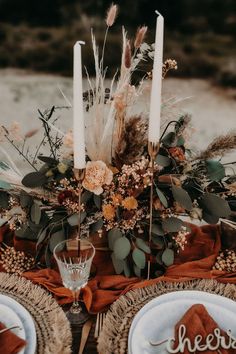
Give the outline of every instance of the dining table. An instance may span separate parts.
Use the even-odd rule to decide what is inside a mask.
[[[83,354],[96,354],[98,353],[97,348],[97,341],[94,337],[95,328],[96,322],[96,315],[92,315],[91,317],[93,321],[93,322],[87,341],[84,349]],[[72,354],[78,354],[80,345],[83,324],[79,325],[73,325],[71,326],[73,342],[72,340]]]

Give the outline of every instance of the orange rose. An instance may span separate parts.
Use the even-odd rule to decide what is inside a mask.
[[[101,188],[105,185],[110,185],[112,181],[113,177],[113,173],[112,172],[106,165],[103,161],[88,161],[86,165],[85,177],[82,184],[85,189],[94,193],[94,194],[99,195],[103,192],[103,188]]]

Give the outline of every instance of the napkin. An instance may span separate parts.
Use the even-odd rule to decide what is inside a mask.
[[[26,341],[20,338],[16,335],[10,330],[1,334],[0,332],[0,353],[5,354],[16,354],[26,345]],[[0,322],[0,330],[4,329],[5,327],[5,325],[4,324]]]
[[[202,340],[199,344],[206,344],[206,338],[209,334],[214,333],[214,329],[219,328],[218,324],[214,320],[209,314],[206,309],[204,305],[200,304],[195,304],[186,312],[180,321],[176,324],[175,329],[175,337],[176,341],[174,347],[175,349],[179,343],[178,338],[179,329],[181,325],[184,325],[186,329],[186,333],[184,337],[190,339],[192,345],[194,344],[194,340],[198,334],[202,336]],[[208,349],[204,351],[196,351],[195,354],[219,354],[218,350],[210,350]],[[236,350],[232,348],[233,349],[223,349],[220,346],[219,349],[221,354],[235,354]],[[226,338],[226,343],[228,343],[229,339],[225,332],[220,329],[220,334]],[[185,347],[184,354],[193,354]],[[214,335],[214,340],[212,341],[212,345],[216,345],[217,341]]]

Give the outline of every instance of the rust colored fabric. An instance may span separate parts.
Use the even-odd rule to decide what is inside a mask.
[[[105,309],[121,295],[132,289],[135,289],[154,284],[160,281],[165,281],[169,282],[178,281],[178,282],[196,279],[216,279],[221,282],[226,283],[236,283],[236,273],[228,273],[216,270],[211,270],[221,247],[221,241],[219,227],[214,225],[208,225],[201,227],[191,225],[192,231],[187,237],[188,242],[184,250],[179,253],[175,260],[175,264],[167,269],[165,275],[161,277],[149,280],[141,280],[135,277],[131,278],[127,278],[121,275],[115,275],[109,252],[97,251],[94,260],[97,270],[96,275],[81,292],[81,297],[84,301],[87,308],[90,312],[95,313]],[[25,277],[44,287],[54,294],[60,304],[68,303],[72,301],[72,297],[71,292],[63,287],[58,272],[51,269],[42,269],[24,273]],[[27,251],[28,245],[32,252],[32,242],[19,240],[15,240],[14,244],[17,249],[23,249]]]
[[[196,336],[201,335],[202,339],[199,345],[206,345],[206,339],[209,334],[214,334],[214,330],[219,327],[217,323],[214,320],[209,314],[206,309],[204,305],[200,304],[196,304],[191,307],[184,315],[179,322],[175,325],[175,337],[176,341],[174,345],[174,349],[177,349],[179,342],[179,330],[181,325],[184,325],[186,329],[186,333],[183,337],[189,339],[191,344],[191,348],[193,348],[194,343]],[[217,354],[220,352],[217,350],[209,350],[208,346],[208,350],[202,351],[195,350],[196,354]],[[221,354],[234,354],[235,349],[231,349],[225,350],[220,345],[218,349],[219,349]],[[185,344],[183,354],[192,354],[193,351],[190,351],[187,345]],[[224,331],[220,330],[220,335],[226,338],[226,343],[230,342],[226,335]],[[214,335],[214,340],[212,340],[211,345],[215,347],[217,343],[217,339]]]
[[[20,338],[11,331],[10,330],[6,332],[1,334],[0,335],[0,352],[6,354],[17,354],[25,346],[27,342],[24,340]],[[5,325],[4,324],[0,322],[0,330],[4,329],[5,327]]]

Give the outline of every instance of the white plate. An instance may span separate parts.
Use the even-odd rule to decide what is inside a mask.
[[[0,294],[0,304],[3,304],[11,308],[19,317],[23,324],[26,336],[27,345],[26,345],[25,349],[24,354],[35,354],[36,350],[36,334],[35,325],[32,317],[29,313],[24,307],[11,297]]]
[[[166,302],[151,308],[143,314],[142,318],[139,320],[134,329],[130,341],[130,353],[141,354],[165,354],[169,353],[165,349],[166,344],[156,347],[150,345],[150,342],[157,342],[165,340],[174,336],[174,329],[175,325],[192,305],[199,303],[203,304],[206,308],[209,314],[218,324],[221,329],[225,331],[231,329],[234,337],[236,334],[236,318],[235,313],[229,310],[225,309],[222,312],[222,307],[205,301],[197,301],[193,299],[185,300],[187,299],[181,299],[169,302]]]
[[[205,301],[214,304],[218,305],[235,313],[236,313],[236,302],[232,300],[222,296],[201,291],[189,290],[182,291],[176,291],[165,294],[155,298],[149,302],[137,313],[132,322],[131,327],[129,333],[128,343],[128,347],[131,348],[131,339],[133,331],[138,322],[142,317],[148,310],[161,304],[169,302],[180,299],[194,299],[196,303],[201,303],[201,301]],[[129,353],[131,353],[130,349],[129,349]]]
[[[26,338],[24,327],[22,322],[17,314],[9,307],[5,305],[1,304],[0,305],[0,322],[4,324],[7,327],[15,326],[19,326],[19,328],[12,329],[11,332],[12,332],[20,338],[25,340]],[[18,353],[19,354],[24,354],[24,348]]]

